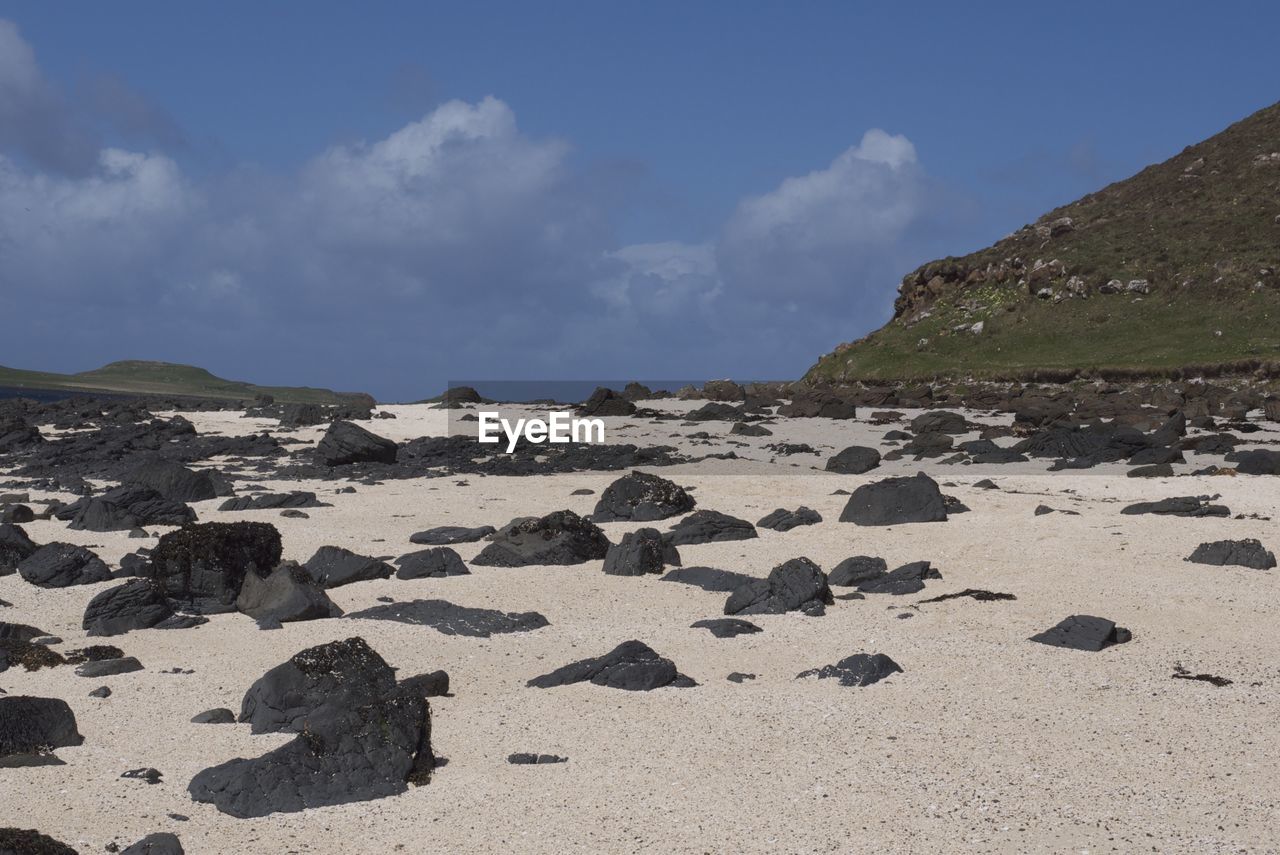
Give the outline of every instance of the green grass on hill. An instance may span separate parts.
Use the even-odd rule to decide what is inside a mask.
[[[220,378],[201,368],[171,363],[133,360],[114,362],[97,369],[71,374],[31,371],[0,366],[0,386],[23,389],[38,389],[217,399],[250,400],[261,395],[271,395],[279,402],[333,404],[348,402],[359,394],[335,392],[320,388],[263,386]]]

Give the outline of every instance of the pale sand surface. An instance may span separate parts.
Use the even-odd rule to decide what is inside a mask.
[[[1194,852],[1280,852],[1280,785],[1278,571],[1207,567],[1182,561],[1202,541],[1253,536],[1280,550],[1276,521],[1121,516],[1125,502],[1216,492],[1234,513],[1280,518],[1280,480],[1266,477],[1126,478],[1122,467],[1049,474],[1045,462],[982,467],[899,460],[859,477],[811,470],[848,443],[875,445],[890,425],[780,419],[772,437],[742,439],[759,462],[717,461],[648,470],[695,488],[698,505],[755,521],[776,507],[817,509],[825,522],[751,540],[680,548],[684,563],[762,575],[786,559],[806,555],[827,570],[854,553],[883,556],[890,565],[927,558],[944,574],[919,595],[836,602],[821,619],[792,614],[752,618],[765,632],[721,641],[690,623],[721,614],[725,596],[670,582],[605,576],[598,561],[573,567],[476,568],[466,577],[358,583],[329,592],[346,611],[374,605],[378,596],[442,598],[467,606],[542,612],[552,625],[536,632],[473,639],[391,622],[322,620],[264,633],[242,614],[217,615],[196,630],[136,632],[108,640],[141,659],[146,671],[103,679],[80,678],[71,667],[0,674],[6,692],[64,698],[76,714],[85,745],[57,750],[65,766],[0,770],[0,824],[36,828],[88,853],[160,830],[179,834],[188,852]],[[236,710],[251,681],[305,647],[360,634],[404,676],[444,668],[454,696],[432,699],[434,750],[448,760],[429,785],[381,800],[242,821],[190,800],[185,786],[199,770],[237,756],[255,756],[288,740],[284,734],[249,736],[247,726],[191,725],[190,716],[217,705]],[[411,552],[410,533],[443,524],[482,525],[568,508],[586,515],[616,472],[516,478],[469,476],[358,485],[355,495],[333,495],[340,482],[261,482],[273,490],[310,489],[334,504],[297,521],[266,512],[219,513],[217,500],[193,504],[203,521],[251,519],[273,522],[283,534],[285,557],[303,561],[325,543],[385,557]],[[923,469],[972,509],[945,522],[870,529],[836,522],[846,498],[831,491]],[[645,641],[700,684],[633,694],[585,684],[547,690],[524,687],[527,679],[634,638]],[[66,639],[61,651],[87,643],[79,621],[91,595],[116,583],[44,591],[13,575],[0,579],[1,619],[31,623]],[[1036,645],[1026,638],[1072,613],[1099,614],[1133,630],[1134,641],[1093,654]],[[869,688],[793,678],[797,673],[859,652],[886,652],[905,670]],[[651,425],[634,419],[610,419],[609,442],[670,443],[697,454],[728,449],[669,439],[671,432],[727,434],[728,423]],[[110,564],[145,542],[38,521],[25,527],[34,540],[91,544]],[[448,429],[444,412],[407,405],[365,426],[398,441]],[[213,413],[187,415],[202,432],[275,429],[275,422]],[[968,587],[1014,593],[1016,602],[951,601],[911,608],[920,599]],[[505,757],[519,750],[567,755],[566,765],[511,767]],[[765,442],[810,442],[824,453],[769,460]],[[1235,680],[1228,687],[1171,679],[1175,663]],[[164,772],[156,787],[118,776],[143,765]],[[1032,516],[1040,502],[1082,514]],[[639,523],[602,525],[613,541]],[[725,680],[733,670],[759,675],[741,686]],[[995,479],[1002,491],[972,488],[983,476]],[[103,701],[87,695],[105,683],[114,693]],[[313,427],[289,435],[314,441],[323,431]],[[1221,459],[1190,456],[1186,471]],[[469,561],[484,543],[455,547]]]

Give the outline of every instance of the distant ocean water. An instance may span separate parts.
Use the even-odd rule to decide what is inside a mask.
[[[534,401],[580,402],[589,398],[596,388],[605,387],[620,393],[629,382],[638,382],[654,391],[674,392],[687,385],[701,386],[703,380],[656,381],[602,380],[521,381],[503,380],[461,380],[448,382],[449,389],[467,385],[476,389],[481,396],[495,401],[516,403]]]

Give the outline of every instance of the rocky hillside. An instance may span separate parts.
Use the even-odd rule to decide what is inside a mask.
[[[1280,107],[1277,103],[1164,162],[1053,211],[984,250],[933,261],[906,275],[899,286],[893,319],[880,330],[825,355],[807,374],[809,380],[918,379],[944,375],[1018,379],[1036,374],[1105,371],[1156,373],[1229,365],[1247,369],[1280,360]]]
[[[258,397],[269,396],[282,403],[344,404],[360,400],[372,404],[372,398],[362,393],[339,393],[320,388],[263,386],[221,378],[201,368],[163,362],[131,360],[111,363],[101,368],[72,374],[32,371],[0,367],[0,387],[16,389],[73,391],[150,396],[164,396],[251,401]]]

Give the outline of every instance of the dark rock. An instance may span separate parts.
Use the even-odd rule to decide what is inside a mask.
[[[856,418],[856,408],[854,402],[835,393],[824,390],[805,390],[796,392],[790,402],[780,407],[777,414],[785,417],[800,418],[808,418],[817,417],[844,420]]]
[[[142,463],[125,473],[121,481],[136,484],[152,489],[166,499],[184,503],[215,498],[219,494],[213,476],[207,471],[196,472],[178,463],[162,459],[156,459]]]
[[[381,605],[348,614],[348,619],[382,620],[429,626],[447,635],[482,637],[498,634],[532,631],[549,625],[548,619],[536,612],[510,613],[494,610],[459,606],[444,600],[416,600]]]
[[[866,686],[880,681],[896,673],[902,673],[903,669],[885,654],[854,654],[834,664],[804,671],[797,675],[797,679],[811,677],[822,679],[837,678],[841,686],[852,687]]]
[[[111,689],[106,686],[101,686],[89,692],[89,696],[95,698],[104,699],[110,697],[112,693]]]
[[[762,628],[748,621],[735,618],[718,618],[714,619],[705,619],[694,622],[690,627],[695,628],[705,628],[716,638],[732,638],[738,635],[762,632]]]
[[[314,492],[304,491],[292,491],[287,493],[268,493],[230,498],[219,506],[219,511],[239,511],[309,508],[326,506],[319,502]]]
[[[743,574],[708,567],[696,566],[676,568],[664,575],[660,581],[688,584],[712,592],[732,592],[753,581],[758,581],[757,578]]]
[[[693,681],[678,672],[674,663],[662,657],[642,642],[632,640],[625,642],[604,656],[575,662],[528,681],[529,687],[548,688],[588,681],[597,685],[633,691],[645,691],[665,686],[693,686]]]
[[[473,565],[510,567],[533,565],[566,565],[604,558],[610,545],[608,539],[598,527],[569,510],[561,510],[539,518],[522,518],[513,521],[490,537],[492,541],[472,561]]]
[[[603,492],[590,519],[595,522],[628,521],[644,522],[660,520],[692,510],[696,504],[694,499],[679,485],[655,475],[639,471],[633,471],[610,484]]]
[[[415,533],[410,538],[410,542],[421,545],[451,545],[462,543],[476,542],[494,533],[496,529],[492,526],[485,526],[471,528],[459,526],[442,526]]]
[[[1236,471],[1241,474],[1254,475],[1280,475],[1280,451],[1259,449],[1243,452],[1234,452],[1227,456],[1227,460],[1234,463]]]
[[[280,564],[281,542],[279,533],[272,524],[253,522],[194,524],[164,535],[152,552],[147,574],[157,581],[164,593],[186,610],[203,614],[233,611],[244,577],[250,573],[264,575]]]
[[[676,548],[665,541],[661,533],[652,528],[642,528],[625,534],[619,543],[610,546],[606,555],[603,569],[606,574],[620,576],[638,576],[650,573],[661,573],[666,565],[679,565],[681,560]]]
[[[916,593],[925,588],[925,579],[942,579],[941,574],[927,561],[918,561],[903,565],[880,577],[865,580],[857,585],[857,590],[863,593],[899,595]]]
[[[33,626],[17,623],[0,621],[0,640],[16,640],[30,642],[48,635],[45,631]]]
[[[340,617],[344,611],[331,601],[323,588],[297,562],[284,562],[264,578],[254,571],[246,574],[236,601],[237,610],[257,620],[273,618],[283,623]]]
[[[819,567],[807,558],[796,558],[775,566],[766,579],[752,581],[735,590],[727,600],[724,609],[725,615],[746,614],[781,614],[789,611],[806,610],[813,604],[831,605],[834,601],[828,586],[827,577]]]
[[[66,702],[60,699],[16,695],[0,697],[0,767],[28,765],[42,765],[60,763],[52,754],[55,749],[80,745],[85,741],[78,731],[75,715]]]
[[[1086,615],[1071,615],[1050,629],[1032,636],[1030,640],[1048,645],[1095,652],[1116,644],[1124,643],[1130,640],[1132,636],[1129,630],[1116,626],[1114,622],[1102,618]]]
[[[25,531],[19,525],[7,523],[0,523],[0,576],[12,574],[23,560],[35,553],[39,547],[28,537]]]
[[[99,593],[87,604],[81,627],[91,636],[114,636],[134,630],[150,628],[175,615],[173,608],[152,580],[137,579]]]
[[[911,420],[911,430],[917,434],[932,433],[955,434],[962,434],[969,432],[970,428],[965,418],[958,413],[943,411],[929,411]]]
[[[394,562],[400,567],[396,572],[396,577],[403,580],[427,578],[441,578],[452,576],[469,575],[470,571],[456,551],[448,547],[433,547],[428,549],[416,551],[399,557]]]
[[[1039,516],[1054,513],[1059,513],[1067,515],[1079,515],[1077,511],[1055,509],[1046,505],[1041,504],[1036,507],[1034,511],[1034,516]]]
[[[746,681],[756,679],[756,675],[754,674],[739,672],[731,672],[726,678],[728,681],[740,684]]]
[[[1154,502],[1143,502],[1130,505],[1120,510],[1122,514],[1130,515],[1147,514],[1168,515],[1184,517],[1226,517],[1231,514],[1226,506],[1210,504],[1211,499],[1207,496],[1186,496],[1184,497],[1174,497]]]
[[[634,414],[637,408],[633,402],[617,392],[604,387],[598,387],[592,394],[577,410],[578,415],[594,417],[617,416],[626,416]]]
[[[1127,471],[1127,477],[1172,477],[1174,473],[1171,465],[1167,463],[1138,466]]]
[[[1180,449],[1159,446],[1139,450],[1129,457],[1127,462],[1132,466],[1147,466],[1168,465],[1174,463],[1185,463],[1185,457]]]
[[[123,773],[120,777],[124,779],[137,779],[145,781],[148,785],[154,785],[160,783],[162,779],[162,773],[158,770],[150,767],[130,770]]]
[[[330,467],[355,463],[369,462],[391,464],[396,462],[397,448],[395,443],[348,421],[334,421],[316,447],[316,458],[322,464]]]
[[[21,524],[33,522],[36,518],[34,513],[31,508],[24,504],[13,504],[0,508],[0,524],[4,523],[11,524]]]
[[[24,580],[40,587],[59,588],[75,585],[90,584],[109,580],[111,576],[109,568],[90,550],[68,543],[54,542],[38,549],[18,564],[17,570]]]
[[[50,837],[30,829],[0,828],[0,855],[77,855],[77,850]],[[3,434],[4,426],[0,422],[0,450],[4,449],[3,442],[5,438]]]
[[[842,560],[828,576],[828,584],[836,586],[853,587],[874,579],[878,579],[887,575],[888,569],[886,561],[882,558],[867,556],[855,556]]]
[[[568,758],[562,756],[546,754],[524,753],[513,753],[508,756],[507,760],[509,764],[516,765],[539,765],[563,763],[568,762]]]
[[[150,834],[123,850],[120,855],[185,855],[185,851],[176,835],[166,832]]]
[[[669,543],[679,546],[750,539],[758,537],[756,530],[749,522],[713,510],[698,510],[680,520],[665,537]]]
[[[763,528],[784,532],[798,527],[816,524],[822,522],[822,517],[814,510],[802,506],[793,511],[779,508],[757,521],[756,526]]]
[[[395,570],[392,566],[375,558],[360,555],[343,548],[334,546],[321,546],[304,565],[309,575],[323,588],[330,589],[356,582],[389,578]]]
[[[224,708],[212,708],[196,715],[191,718],[191,723],[204,724],[231,724],[236,722],[236,715],[230,709]]]
[[[828,460],[825,467],[826,471],[844,474],[862,474],[878,467],[881,461],[881,456],[879,451],[873,448],[858,446],[849,446]]]
[[[79,677],[98,678],[119,675],[143,670],[143,666],[137,657],[126,657],[86,662],[76,667],[75,672]]]
[[[66,658],[68,663],[73,664],[118,659],[124,656],[124,652],[120,648],[113,645],[92,645],[69,651]]]
[[[1243,540],[1226,540],[1204,543],[1197,547],[1187,561],[1196,563],[1219,566],[1234,565],[1258,569],[1268,569],[1278,566],[1274,554],[1264,548],[1258,539],[1245,539]]]
[[[773,432],[761,425],[755,425],[742,422],[735,422],[729,431],[730,435],[735,435],[756,437],[773,435]]]
[[[922,472],[913,477],[894,477],[863,485],[854,490],[840,516],[840,522],[852,522],[859,525],[894,525],[906,523],[946,521],[947,517],[945,502],[936,482]]]
[[[162,630],[179,629],[190,629],[208,623],[208,618],[201,615],[176,614],[158,624],[153,628]]]
[[[713,421],[728,421],[737,422],[746,414],[742,406],[734,406],[726,403],[712,402],[685,414],[685,419],[692,422]]]
[[[69,528],[76,530],[99,531],[126,531],[147,525],[183,525],[196,520],[196,513],[183,502],[165,498],[156,490],[137,484],[124,484],[96,496],[83,498],[57,511],[55,515],[59,520],[69,521]]]

